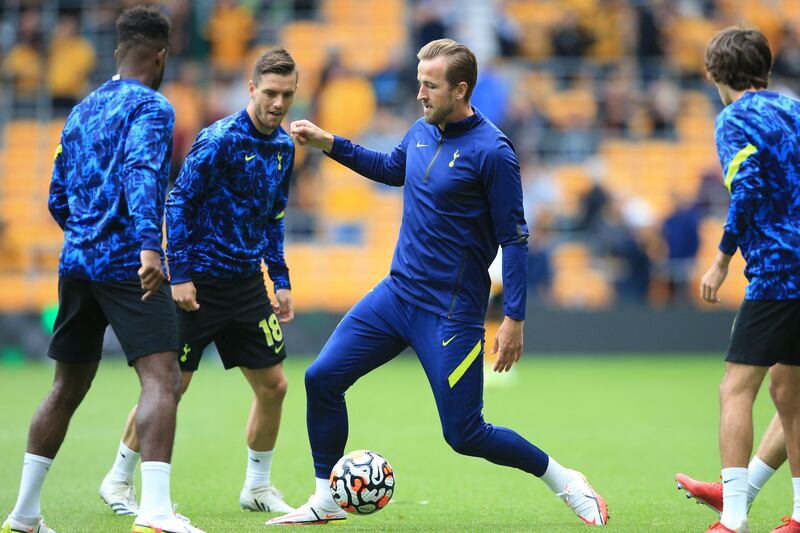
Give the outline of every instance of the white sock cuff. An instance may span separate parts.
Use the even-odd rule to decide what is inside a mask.
[[[748,466],[748,481],[751,488],[750,491],[750,500],[753,500],[758,493],[775,472],[775,470],[773,469],[762,460],[756,456],[754,456]]]
[[[748,469],[756,468],[760,470],[770,474],[774,474],[776,470],[771,467],[756,455],[751,460],[749,464]]]
[[[248,451],[249,457],[255,458],[261,460],[259,461],[267,460],[271,459],[273,454],[274,450],[262,451],[257,451],[253,450],[248,447]]]
[[[132,458],[137,458],[140,456],[140,452],[137,452],[127,447],[123,441],[120,441],[119,450],[121,453],[125,454],[126,458],[129,454]]]
[[[563,492],[565,485],[575,476],[575,472],[560,465],[552,456],[549,456],[548,465],[545,472],[541,477],[542,481],[555,493]]]
[[[324,509],[330,510],[334,509],[338,509],[338,507],[332,496],[330,488],[330,480],[325,478],[315,478],[316,489],[315,492],[315,498],[318,504],[322,505]]]
[[[721,472],[723,482],[726,482],[727,480],[736,479],[742,478],[747,479],[748,473],[748,467],[729,467],[727,468],[723,468]]]
[[[33,462],[41,464],[45,466],[49,466],[53,464],[53,459],[42,456],[31,454],[26,452],[24,456],[24,462]]]
[[[792,477],[793,493],[793,508],[792,519],[796,521],[800,521],[800,478],[796,477]]]
[[[143,461],[141,464],[141,468],[142,472],[149,471],[160,471],[165,472],[168,476],[171,471],[171,464],[169,463],[153,461]]]

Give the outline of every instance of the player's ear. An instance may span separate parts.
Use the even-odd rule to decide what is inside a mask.
[[[156,55],[155,60],[157,68],[158,67],[162,67],[166,61],[167,52],[166,48],[163,48],[157,52]]]
[[[248,81],[248,86],[249,94],[251,98],[254,96],[255,89],[255,85],[252,79]]]
[[[466,82],[462,81],[461,80],[456,87],[456,98],[459,99],[465,99],[468,88],[468,84]]]

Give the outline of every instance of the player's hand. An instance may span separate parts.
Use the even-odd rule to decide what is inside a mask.
[[[198,310],[200,306],[196,299],[196,289],[192,281],[172,285],[172,298],[183,311],[194,311]]]
[[[702,276],[700,286],[701,296],[706,302],[714,304],[719,303],[718,290],[726,278],[728,271],[728,266],[715,262],[707,272]]]
[[[278,289],[276,292],[276,302],[272,304],[273,310],[279,319],[279,323],[284,324],[290,322],[294,317],[293,303],[292,301],[290,289]]]
[[[295,143],[301,146],[308,146],[330,152],[333,146],[334,136],[328,132],[320,128],[311,122],[303,119],[290,123],[290,133]]]
[[[514,364],[519,360],[522,354],[523,342],[523,331],[524,321],[519,321],[506,316],[503,321],[497,332],[492,350],[492,354],[497,354],[497,358],[493,370],[497,372],[509,371]]]
[[[142,301],[146,301],[158,291],[162,283],[166,279],[162,269],[161,256],[160,252],[155,250],[141,250],[140,255],[141,267],[138,271],[142,289],[146,291],[142,297]]]

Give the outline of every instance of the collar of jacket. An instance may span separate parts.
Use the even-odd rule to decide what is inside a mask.
[[[473,113],[472,115],[460,121],[447,123],[443,132],[437,125],[432,124],[428,124],[429,127],[434,128],[439,135],[450,137],[455,136],[470,130],[476,127],[485,120],[482,114],[474,107],[472,107]]]

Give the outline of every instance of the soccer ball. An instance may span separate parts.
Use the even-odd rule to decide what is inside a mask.
[[[393,495],[395,482],[394,472],[388,461],[376,452],[364,450],[358,450],[343,456],[332,469],[330,480],[331,493],[337,504],[349,513],[364,514],[371,514],[381,509],[387,505]]]

